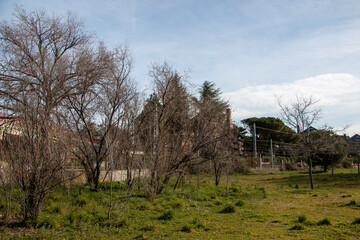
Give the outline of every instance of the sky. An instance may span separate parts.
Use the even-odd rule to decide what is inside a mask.
[[[290,103],[296,96],[305,97],[312,96],[320,101],[317,106],[322,108],[322,115],[315,127],[327,125],[336,129],[346,128],[345,133],[351,136],[360,132],[360,0],[303,0],[299,1],[287,0],[132,0],[59,0],[55,1],[41,0],[0,0],[0,21],[13,19],[14,7],[16,5],[30,11],[41,9],[53,14],[66,16],[67,12],[71,11],[84,21],[87,30],[95,34],[97,38],[109,46],[115,46],[126,43],[130,47],[135,61],[133,75],[141,90],[147,92],[151,91],[151,79],[148,74],[151,63],[160,63],[165,61],[179,72],[188,73],[192,91],[196,92],[204,81],[212,81],[222,92],[224,97],[231,104],[233,121],[239,124],[241,120],[250,117],[281,117],[276,98],[280,98],[283,103]]]

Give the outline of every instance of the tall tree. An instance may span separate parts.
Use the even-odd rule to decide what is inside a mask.
[[[109,151],[115,143],[120,134],[121,126],[125,126],[127,119],[135,101],[133,101],[137,96],[136,88],[130,76],[132,69],[132,59],[129,50],[126,46],[122,46],[109,50],[101,43],[96,52],[90,51],[83,55],[86,65],[86,69],[93,69],[90,75],[87,70],[79,76],[81,83],[73,95],[69,95],[66,102],[67,114],[67,122],[70,129],[78,139],[78,143],[74,149],[73,153],[84,168],[89,186],[92,190],[97,191],[99,186],[99,180],[102,166],[109,156]],[[93,122],[97,122],[100,127],[94,128]]]
[[[83,49],[88,44],[89,36],[84,30],[83,24],[70,14],[65,19],[39,11],[29,13],[17,7],[14,22],[1,22],[0,27],[0,107],[2,111],[6,111],[16,117],[21,128],[21,135],[18,139],[19,143],[9,145],[9,151],[12,155],[9,166],[13,167],[12,171],[21,190],[24,221],[36,221],[46,194],[53,188],[62,182],[64,155],[67,151],[66,142],[61,135],[62,124],[61,117],[61,107],[64,99],[73,94],[74,89],[78,87],[78,68],[82,65],[80,56]]]
[[[210,119],[212,127],[210,135],[213,140],[200,151],[201,156],[205,159],[212,162],[214,175],[215,175],[215,184],[216,186],[220,183],[220,178],[230,161],[232,151],[231,150],[231,144],[233,132],[230,128],[231,122],[226,123],[227,112],[226,112],[229,107],[228,103],[220,97],[221,93],[220,89],[215,87],[215,84],[207,81],[205,81],[202,86],[199,90],[200,96],[200,115],[201,111],[206,112],[210,110],[211,114],[212,115]]]
[[[199,90],[200,96],[200,101],[207,101],[218,102],[222,102],[220,95],[221,95],[221,91],[220,88],[216,88],[214,83],[207,81],[205,81]]]

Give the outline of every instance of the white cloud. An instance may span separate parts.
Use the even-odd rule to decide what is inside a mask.
[[[297,80],[289,83],[263,85],[246,87],[232,92],[223,93],[224,97],[229,100],[232,107],[234,120],[237,121],[250,117],[254,117],[279,116],[279,108],[276,100],[276,96],[280,97],[285,103],[294,99],[296,95],[306,97],[310,95],[320,100],[319,105],[324,109],[320,123],[325,123],[336,128],[340,128],[350,124],[352,126],[345,131],[349,134],[360,133],[360,122],[358,109],[360,109],[360,79],[352,75],[339,73],[340,74],[326,74],[304,79]]]

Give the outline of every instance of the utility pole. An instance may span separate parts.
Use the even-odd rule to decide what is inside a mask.
[[[273,162],[274,158],[273,151],[272,139],[270,139],[270,147],[271,161],[271,168],[274,168],[274,160]]]
[[[257,154],[256,141],[256,125],[254,122],[253,127],[253,144],[254,156],[254,160],[256,168],[258,168],[259,162],[257,158]]]

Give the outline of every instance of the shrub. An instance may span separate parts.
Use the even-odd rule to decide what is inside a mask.
[[[182,227],[181,230],[183,232],[190,233],[191,231],[191,227],[188,225],[186,225]]]
[[[221,213],[235,213],[235,207],[232,205],[228,205],[219,212]]]
[[[352,223],[353,224],[360,224],[360,218],[356,218]]]
[[[316,224],[319,226],[327,225],[331,225],[331,223],[329,219],[327,218],[325,218],[321,220]]]
[[[161,220],[165,220],[167,221],[173,219],[174,215],[173,211],[169,210],[165,212],[161,215],[161,216],[156,219]]]
[[[303,230],[304,228],[304,226],[297,224],[296,225],[289,229],[290,230]]]
[[[80,197],[76,199],[76,203],[79,207],[83,207],[87,205],[88,201],[85,197]]]
[[[341,162],[341,166],[344,168],[352,168],[353,167],[352,164],[352,159],[350,158],[346,158]]]
[[[347,205],[348,206],[356,206],[358,204],[355,200],[351,200]]]
[[[234,173],[247,174],[251,172],[251,169],[247,160],[242,158],[237,158],[233,159],[235,160],[233,171],[230,173]]]
[[[143,227],[139,230],[144,231],[154,231],[155,230],[155,226],[151,225],[148,225]]]
[[[245,203],[244,202],[241,198],[240,200],[239,200],[234,204],[239,207],[240,207],[244,206]]]
[[[305,223],[307,221],[307,217],[304,215],[302,215],[298,217],[298,222],[301,223]]]
[[[285,162],[280,168],[281,171],[292,171],[297,170],[299,169],[297,165],[294,163],[289,162]]]

